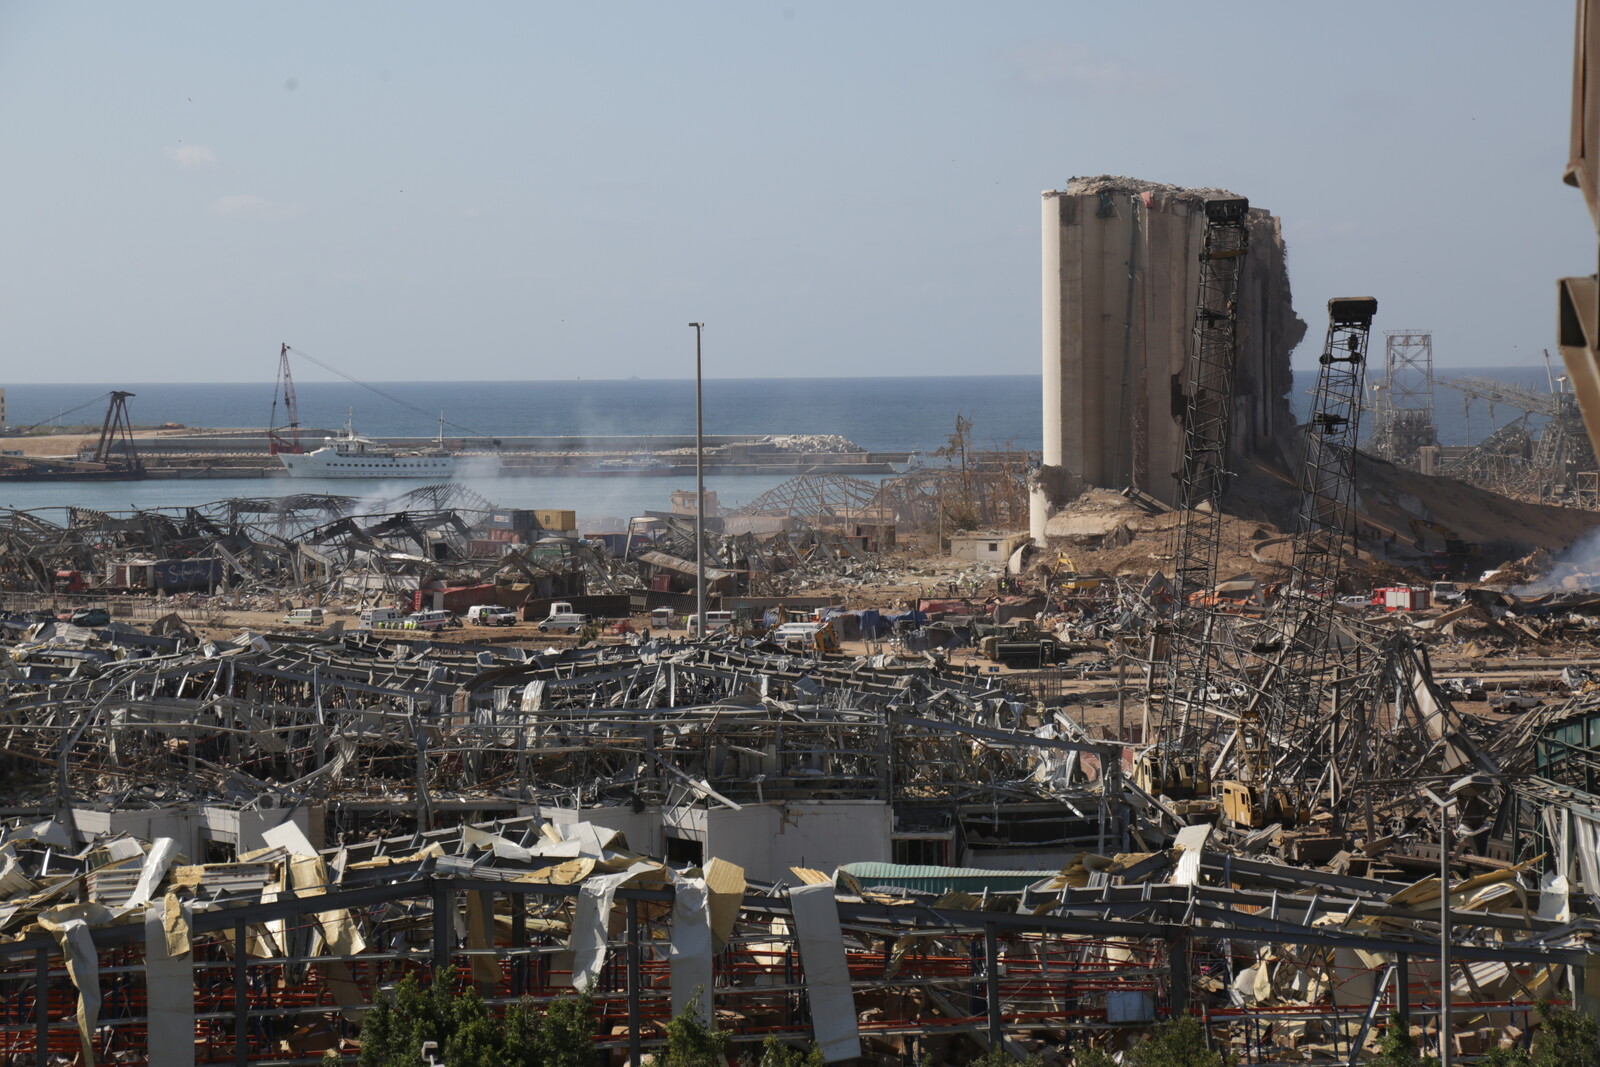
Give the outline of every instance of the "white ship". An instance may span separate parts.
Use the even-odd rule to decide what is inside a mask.
[[[348,418],[344,430],[337,435],[324,438],[324,447],[308,452],[276,451],[290,477],[345,478],[413,478],[440,481],[451,479],[457,471],[458,457],[443,449],[443,423],[441,415],[439,446],[430,450],[399,451],[354,433],[353,418]]]

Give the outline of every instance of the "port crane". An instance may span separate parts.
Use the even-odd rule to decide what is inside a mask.
[[[304,452],[299,436],[299,417],[297,400],[289,360],[289,345],[281,343],[278,379],[273,401],[272,414],[268,430],[269,454],[276,455],[283,453],[300,454]],[[276,413],[280,395],[283,400],[287,422],[281,434],[276,424]]]
[[[301,349],[293,349],[285,343],[281,343],[277,380],[267,434],[270,454],[301,454],[307,451],[300,438],[301,427],[297,397],[289,359],[291,351],[303,359],[397,405],[431,417],[430,413],[374,385],[359,379]],[[471,428],[449,423],[469,436],[481,438],[495,447],[500,446],[501,441]],[[277,413],[280,396],[285,410],[286,425],[277,425]],[[443,448],[445,420],[442,411],[439,415],[439,448]]]
[[[40,429],[50,422],[92,406],[103,400],[108,401],[100,432],[89,458],[113,471],[119,471],[134,477],[144,477],[145,469],[134,443],[130,419],[125,402],[136,394],[118,390],[103,394],[77,406],[58,413],[52,418],[18,430],[18,435],[26,436]]]
[[[126,400],[134,396],[131,392],[116,390],[109,393],[109,401],[98,441],[92,457],[94,461],[112,469],[120,469],[134,475],[143,475],[144,467],[133,441],[131,422],[127,411]]]

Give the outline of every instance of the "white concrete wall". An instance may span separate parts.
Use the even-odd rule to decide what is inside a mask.
[[[126,834],[147,841],[168,836],[176,841],[184,855],[194,862],[200,862],[207,840],[232,845],[239,855],[265,846],[264,832],[284,822],[294,822],[315,847],[322,848],[326,820],[324,807],[303,806],[292,809],[242,810],[221,805],[176,805],[162,808],[121,810],[109,812],[88,809],[74,809],[74,817],[80,833],[86,837]]]
[[[894,817],[888,804],[875,801],[822,801],[783,804],[745,805],[740,812],[718,806],[703,810],[703,838],[695,825],[686,825],[679,835],[703,840],[706,858],[718,857],[743,867],[751,878],[767,881],[789,878],[791,866],[805,866],[829,872],[845,863],[861,861],[889,862],[892,855],[890,839]]]

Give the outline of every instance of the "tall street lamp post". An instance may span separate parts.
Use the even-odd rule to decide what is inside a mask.
[[[702,347],[701,342],[704,322],[692,322],[687,325],[696,330],[696,524],[696,635],[703,640],[706,635],[705,598],[704,521],[703,433],[702,376]]]
[[[1440,1067],[1451,1067],[1453,1055],[1452,1043],[1450,970],[1451,966],[1450,859],[1453,848],[1451,819],[1458,816],[1454,810],[1459,799],[1475,796],[1493,783],[1484,774],[1472,774],[1452,782],[1443,797],[1426,786],[1421,786],[1421,792],[1440,809],[1440,1003],[1438,1025]]]

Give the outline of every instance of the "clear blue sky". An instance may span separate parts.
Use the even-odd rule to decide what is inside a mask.
[[[1595,234],[1578,193],[1559,183],[1568,148],[1573,3],[1104,3],[1041,2],[407,3],[68,3],[10,0],[0,5],[0,204],[0,382],[270,380],[280,340],[375,381],[692,375],[692,320],[706,320],[706,373],[719,377],[1035,373],[1039,365],[1039,193],[1076,175],[1109,173],[1232,189],[1283,217],[1297,307],[1312,329],[1296,364],[1315,357],[1330,295],[1375,294],[1380,328],[1432,328],[1440,366],[1530,362],[1554,342],[1556,277],[1594,270]]]

